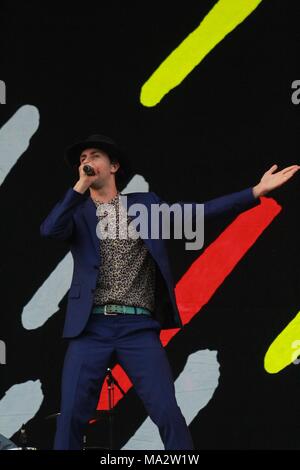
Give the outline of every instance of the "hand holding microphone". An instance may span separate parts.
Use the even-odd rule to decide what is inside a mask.
[[[96,179],[97,179],[99,172],[92,167],[92,166],[88,164],[83,163],[78,167],[79,173],[79,179],[73,188],[73,189],[82,194],[86,193],[85,192]]]

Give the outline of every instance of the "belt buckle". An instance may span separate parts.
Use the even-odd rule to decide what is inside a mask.
[[[104,315],[111,316],[115,316],[119,314],[117,313],[107,313],[106,308],[107,308],[107,304],[105,304],[104,307]]]

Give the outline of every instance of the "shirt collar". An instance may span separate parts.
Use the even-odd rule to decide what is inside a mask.
[[[117,192],[116,196],[114,197],[110,200],[104,203],[92,198],[93,202],[97,205],[102,204],[111,204],[115,205],[117,204],[120,193],[121,192]]]

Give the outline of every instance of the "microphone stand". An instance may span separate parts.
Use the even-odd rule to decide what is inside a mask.
[[[113,375],[111,369],[107,368],[106,376],[106,380],[108,388],[108,410],[100,410],[96,411],[95,421],[99,421],[102,417],[106,416],[108,417],[109,433],[109,440],[108,449],[113,451],[114,447],[114,387],[116,386],[124,397],[125,393],[126,393],[122,388],[116,379]],[[87,440],[85,435],[84,438],[84,449],[88,449],[92,447],[86,447],[86,442]],[[100,448],[103,449],[103,447]]]
[[[113,375],[110,368],[107,368],[107,381],[108,387],[110,387],[114,385],[118,388],[123,396],[125,396],[125,392],[120,385],[116,379]]]
[[[106,379],[108,387],[108,406],[109,428],[109,446],[111,450],[113,449],[113,445],[114,441],[113,437],[114,411],[114,386],[116,386],[120,391],[123,396],[125,395],[125,392],[120,385],[116,379],[113,375],[111,369],[107,367],[107,379]]]

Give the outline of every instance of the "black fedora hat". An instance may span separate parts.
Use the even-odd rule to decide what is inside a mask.
[[[84,140],[77,142],[68,147],[65,152],[65,160],[70,166],[74,167],[79,165],[80,161],[80,156],[83,151],[88,148],[97,148],[107,153],[111,159],[117,160],[120,164],[120,169],[126,178],[127,179],[133,174],[132,169],[129,161],[127,156],[114,140],[107,136],[99,134],[95,134],[88,137]]]

